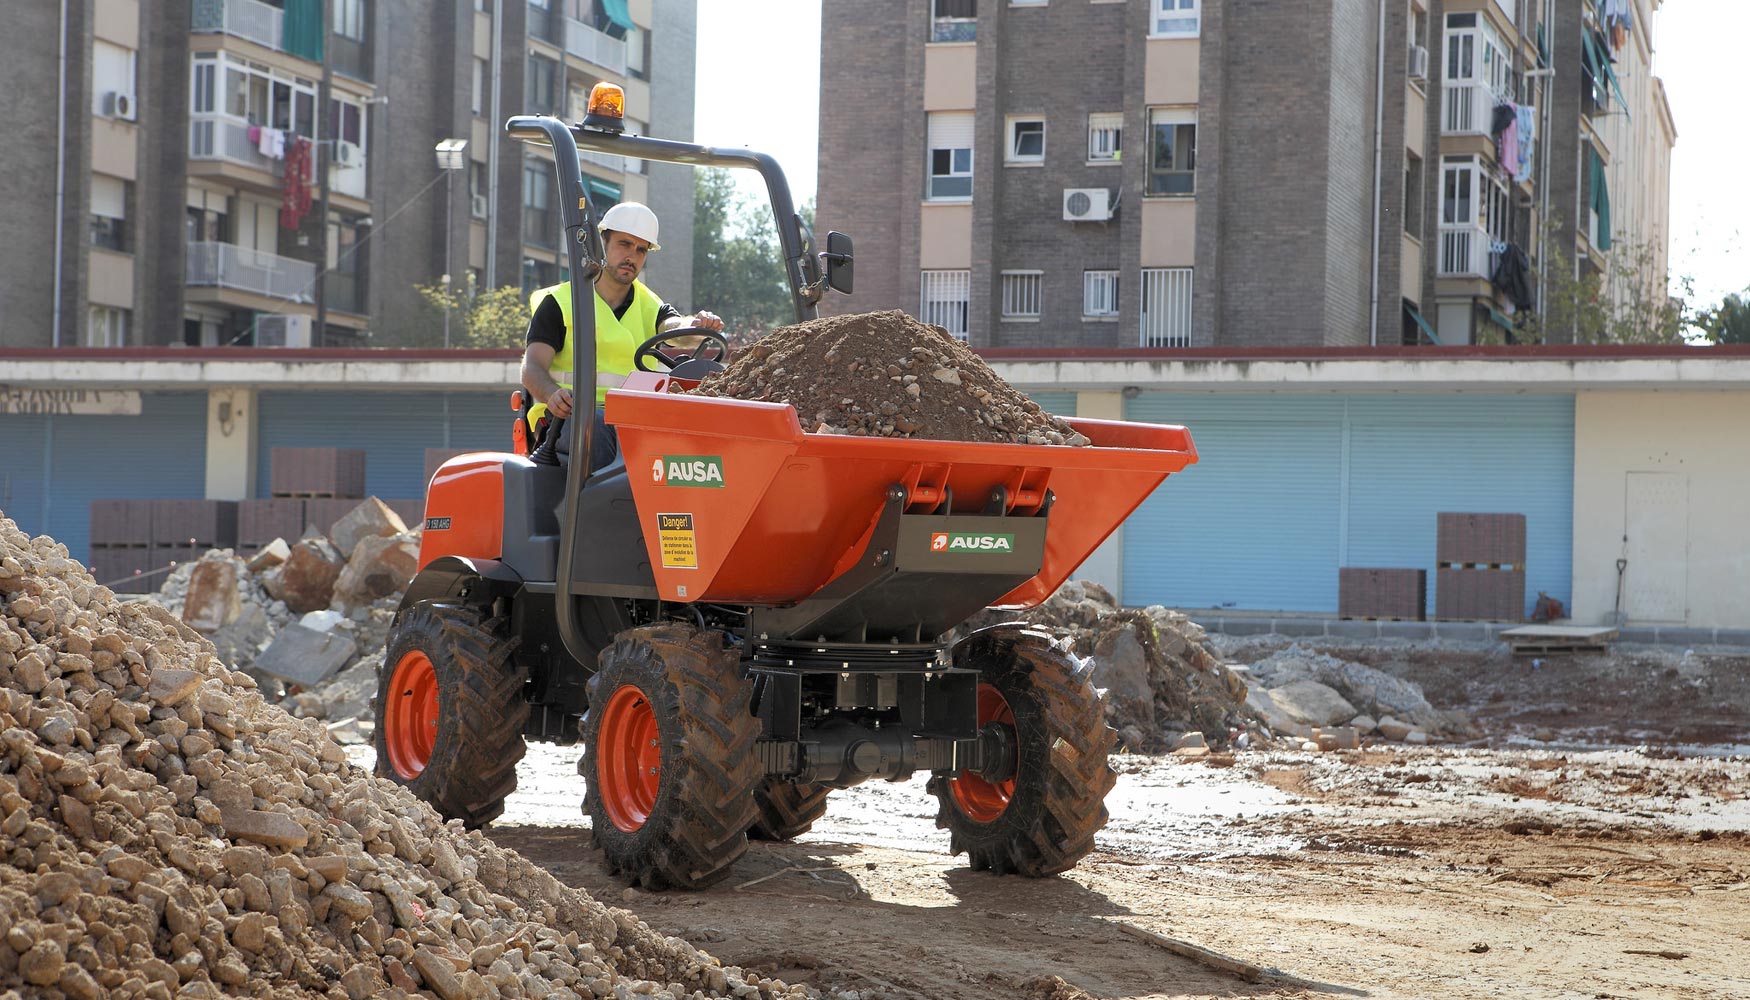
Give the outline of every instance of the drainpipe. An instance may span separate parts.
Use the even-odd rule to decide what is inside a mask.
[[[52,346],[58,348],[61,344],[62,299],[61,292],[63,265],[65,182],[66,135],[67,21],[68,13],[67,0],[61,0],[59,11],[59,72],[57,114],[57,141],[55,195],[54,250],[52,302]]]
[[[492,36],[491,43],[492,65],[488,151],[488,193],[489,201],[486,257],[485,288],[489,290],[497,287],[496,276],[497,241],[499,219],[496,209],[498,198],[500,137],[497,130],[502,124],[501,102],[503,5],[507,0],[495,0],[492,12]]]
[[[1378,30],[1378,61],[1376,83],[1376,116],[1374,146],[1372,243],[1370,297],[1370,346],[1379,346],[1379,302],[1381,255],[1383,150],[1384,94],[1384,77],[1386,62],[1386,0],[1380,0]]]

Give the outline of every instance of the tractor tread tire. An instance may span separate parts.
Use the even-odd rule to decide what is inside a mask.
[[[936,827],[949,829],[951,853],[967,852],[972,869],[1039,878],[1067,871],[1094,849],[1094,836],[1109,820],[1104,801],[1118,777],[1107,759],[1117,745],[1117,733],[1106,724],[1102,703],[1088,676],[1071,657],[1055,648],[1051,635],[1029,630],[1003,630],[971,638],[955,651],[955,665],[976,667],[1004,696],[1016,718],[1018,759],[1014,793],[1004,812],[985,824],[968,817],[955,802],[948,776],[934,775],[927,786],[939,799]]]
[[[588,683],[590,711],[583,722],[584,759],[581,769],[587,783],[583,806],[610,871],[648,889],[698,889],[722,880],[747,849],[747,831],[758,815],[753,792],[764,774],[755,746],[761,726],[752,712],[752,684],[741,675],[738,653],[724,647],[722,633],[683,625],[661,625],[624,630],[600,656],[598,669]],[[661,781],[649,816],[637,831],[623,831],[608,817],[596,779],[601,706],[606,706],[613,693],[626,684],[636,685],[653,707],[662,744]]]
[[[505,617],[488,618],[473,607],[423,602],[408,611],[390,632],[379,680],[376,715],[376,774],[401,784],[435,808],[446,820],[461,819],[469,829],[481,828],[503,813],[505,800],[517,787],[517,764],[527,752],[524,731],[530,708],[523,696],[525,676],[510,660],[518,641],[508,636]],[[396,667],[403,656],[414,649],[422,650],[432,663],[438,684],[439,718],[430,760],[418,776],[406,780],[390,764],[384,718]]]
[[[768,777],[756,788],[755,799],[759,815],[748,832],[751,839],[782,842],[791,840],[807,832],[826,812],[829,787],[813,783],[800,783],[779,778]]]

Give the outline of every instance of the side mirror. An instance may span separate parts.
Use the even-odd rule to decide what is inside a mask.
[[[825,265],[827,285],[840,293],[851,294],[853,287],[853,254],[851,237],[835,231],[828,233],[826,251],[819,255]]]

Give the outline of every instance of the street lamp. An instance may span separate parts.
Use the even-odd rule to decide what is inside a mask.
[[[444,347],[450,348],[451,276],[452,229],[453,221],[453,180],[455,173],[466,168],[466,151],[468,139],[446,138],[435,146],[437,166],[446,173],[446,228],[444,272],[441,279],[445,303],[444,322]]]

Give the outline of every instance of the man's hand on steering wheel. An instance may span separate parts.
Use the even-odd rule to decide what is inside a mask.
[[[699,326],[673,329],[649,338],[637,348],[633,359],[634,367],[641,371],[656,372],[660,370],[646,365],[646,359],[652,359],[662,365],[661,371],[671,371],[690,361],[701,360],[727,365],[729,349],[726,339],[717,331],[721,329],[721,320],[717,319],[717,330]],[[662,352],[663,347],[687,352],[673,357]],[[676,340],[692,341],[690,345],[683,346],[669,343]],[[709,357],[700,356],[708,348],[713,351]],[[708,313],[701,313],[700,318],[707,316],[716,317]]]

